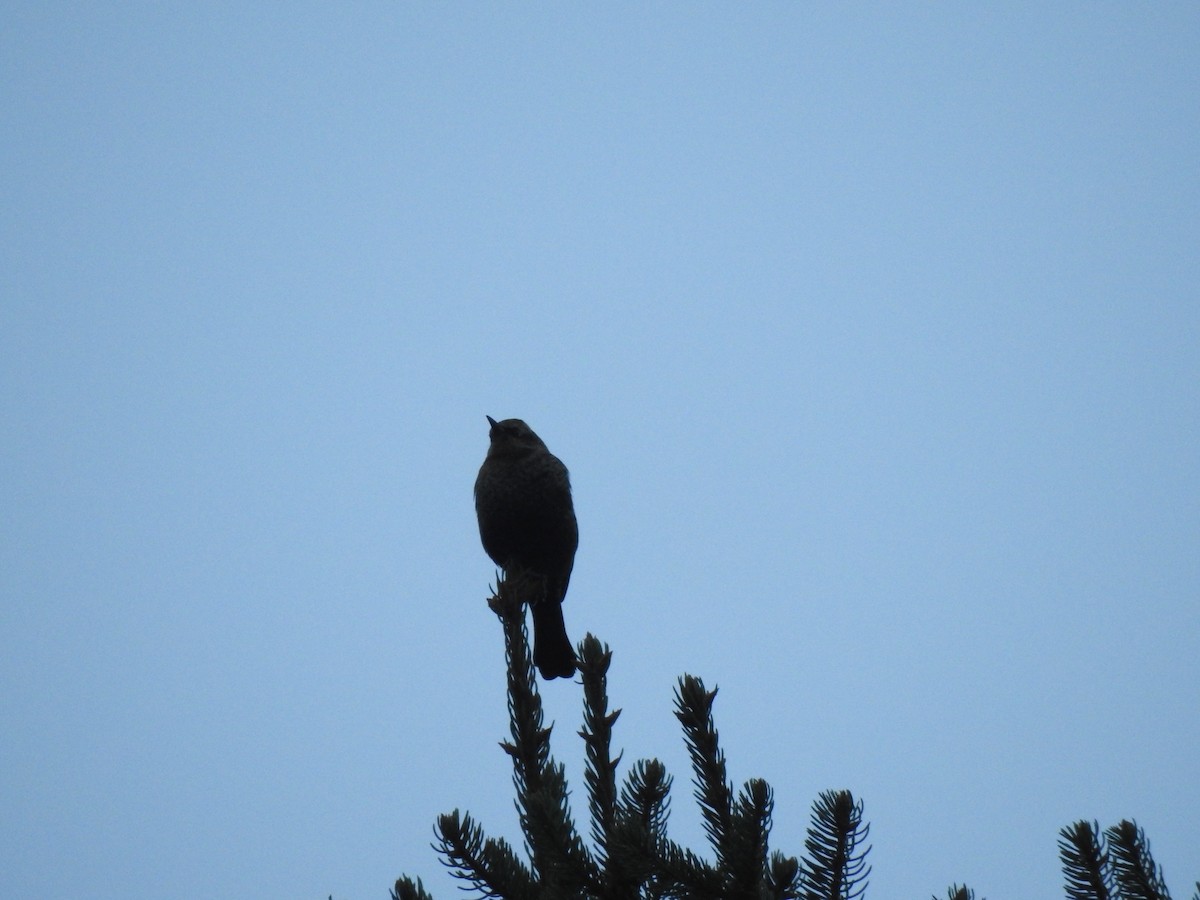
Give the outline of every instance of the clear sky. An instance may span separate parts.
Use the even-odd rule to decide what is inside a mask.
[[[0,896],[60,898],[256,897],[355,900],[384,896],[401,871],[422,878],[441,900],[458,896],[430,846],[435,816],[459,806],[514,840],[500,628],[484,604],[495,571],[479,545],[470,490],[487,445],[486,415],[525,418],[571,469],[582,540],[565,612],[572,639],[592,631],[615,649],[610,691],[626,761],[657,755],[676,777],[671,835],[704,850],[671,690],[685,671],[721,688],[715,710],[734,783],[761,776],[776,788],[775,849],[800,854],[812,799],[823,789],[851,788],[871,823],[871,898],[925,898],[963,880],[990,899],[1062,897],[1056,831],[1077,819],[1137,819],[1178,898],[1200,872],[1200,4],[5,4],[0,32],[0,635]],[[555,739],[583,817],[579,686],[559,681],[544,688]]]

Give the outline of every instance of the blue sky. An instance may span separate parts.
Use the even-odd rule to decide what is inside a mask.
[[[626,760],[657,755],[676,777],[672,836],[699,849],[703,838],[670,694],[683,671],[721,688],[715,711],[735,783],[763,776],[776,788],[775,848],[799,854],[813,797],[845,786],[864,801],[873,845],[870,897],[927,897],[957,880],[992,898],[1062,896],[1055,835],[1074,819],[1138,819],[1177,897],[1200,875],[1200,477],[1200,7],[1190,3],[987,5],[121,5],[6,4],[1,32],[0,271],[0,678],[0,895],[48,897],[383,897],[400,872],[421,876],[440,899],[458,895],[429,845],[438,813],[467,809],[492,833],[518,838],[506,757],[501,631],[484,604],[494,569],[479,545],[470,490],[487,443],[485,415],[525,418],[571,469],[582,540],[564,613],[573,640],[592,631],[615,649],[610,695]],[[582,817],[579,686],[554,682],[544,696]]]

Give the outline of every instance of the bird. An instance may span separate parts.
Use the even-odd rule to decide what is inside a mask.
[[[496,420],[489,416],[489,448],[473,488],[481,542],[487,554],[508,576],[529,581],[528,599],[533,619],[534,644],[533,659],[543,679],[571,678],[576,672],[576,656],[567,635],[561,606],[568,587],[578,544],[578,529],[573,506],[568,469],[525,422],[519,419]]]

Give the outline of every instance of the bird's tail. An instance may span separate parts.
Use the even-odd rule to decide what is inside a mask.
[[[576,657],[566,632],[561,602],[549,596],[531,605],[533,620],[534,641],[533,660],[543,679],[550,680],[560,677],[570,678],[576,673]]]

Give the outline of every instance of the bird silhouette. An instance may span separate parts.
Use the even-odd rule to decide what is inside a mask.
[[[475,483],[474,495],[481,540],[486,553],[509,577],[517,581],[532,612],[534,637],[533,660],[544,680],[573,676],[576,670],[575,654],[567,635],[561,607],[570,579],[579,538],[567,469],[525,422],[519,419],[495,420],[488,416],[490,446]]]

